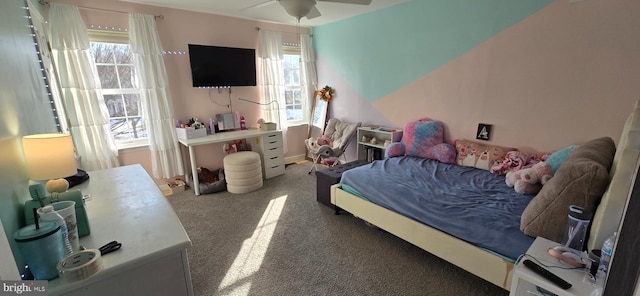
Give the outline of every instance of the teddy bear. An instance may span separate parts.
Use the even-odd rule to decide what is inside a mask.
[[[333,147],[333,143],[331,139],[326,135],[321,135],[317,140],[317,144],[321,146],[327,145],[325,146]]]
[[[414,156],[424,158],[434,159],[444,163],[455,163],[457,153],[455,147],[449,144],[443,142],[444,138],[444,129],[442,123],[428,118],[423,118],[415,121],[406,123],[403,132],[403,136],[401,142],[395,142],[390,144],[385,151],[385,158],[401,156]]]
[[[522,169],[517,171],[508,172],[505,177],[507,186],[514,187],[515,191],[521,194],[528,194],[526,195],[534,194],[540,191],[542,187],[553,175],[553,171],[550,164],[544,161],[540,161],[529,168]]]

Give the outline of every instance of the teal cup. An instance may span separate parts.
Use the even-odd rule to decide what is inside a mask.
[[[38,227],[35,225],[30,225],[22,228],[15,232],[14,237],[18,247],[36,280],[49,280],[58,277],[57,263],[64,258],[64,250],[61,226],[54,222],[40,222]]]

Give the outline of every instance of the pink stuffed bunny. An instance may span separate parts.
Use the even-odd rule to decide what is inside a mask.
[[[521,194],[533,194],[539,192],[543,185],[554,175],[551,167],[548,163],[541,161],[532,166],[532,167],[513,172],[508,172],[506,175],[506,182],[509,187],[514,187],[515,191]]]

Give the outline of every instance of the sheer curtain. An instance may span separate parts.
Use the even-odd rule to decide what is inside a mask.
[[[142,102],[143,114],[147,124],[149,143],[152,161],[152,172],[155,178],[169,178],[184,174],[182,160],[175,130],[175,122],[173,118],[173,107],[168,88],[168,81],[162,53],[162,48],[156,28],[155,17],[151,15],[144,15],[130,12],[129,17],[129,33],[131,49],[134,57],[134,62],[136,71],[137,85],[141,92],[140,98]]]
[[[283,141],[284,153],[287,154],[287,131],[288,127],[286,115],[286,110],[282,108],[286,106],[284,91],[284,78],[282,62],[283,56],[283,50],[281,33],[279,32],[264,30],[259,30],[259,43],[258,48],[261,83],[261,96],[264,104],[268,104],[269,112],[265,112],[265,121],[280,122],[280,126],[283,136]],[[277,101],[277,104],[272,104],[273,101]]]
[[[108,111],[104,101],[96,66],[92,57],[90,45],[85,25],[82,20],[77,6],[57,3],[51,3],[49,14],[49,19],[51,30],[51,41],[53,61],[59,76],[64,108],[70,124],[70,129],[77,152],[82,158],[82,168],[86,170],[96,170],[118,167],[118,150],[110,131]]]
[[[307,34],[300,35],[301,41],[301,70],[302,98],[307,100],[305,113],[307,113],[309,117],[309,126],[311,126],[313,117],[311,113],[311,110],[314,105],[315,101],[317,86],[317,73],[315,65],[315,58],[311,36]]]

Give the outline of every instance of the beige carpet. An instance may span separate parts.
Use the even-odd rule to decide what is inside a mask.
[[[285,175],[266,180],[263,188],[252,193],[235,195],[227,192],[196,196],[191,189],[167,197],[177,213],[194,245],[188,250],[193,286],[196,295],[445,295],[509,295],[505,291],[390,234],[369,226],[349,214],[334,215],[334,211],[316,201],[316,176],[307,174],[311,163],[287,165]]]

